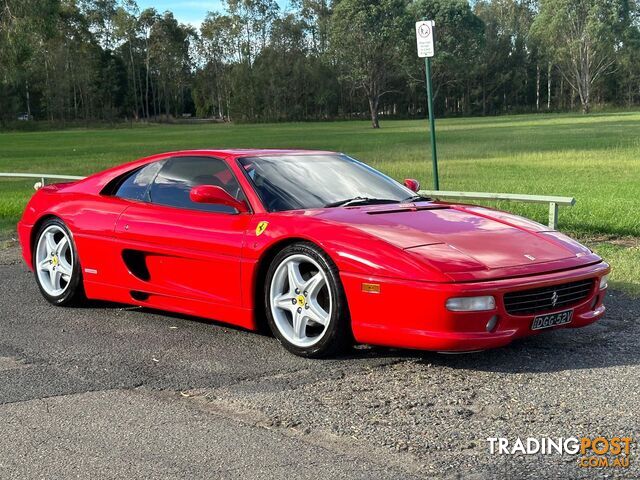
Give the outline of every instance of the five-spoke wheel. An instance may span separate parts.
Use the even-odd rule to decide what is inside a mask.
[[[331,291],[328,287],[327,277],[321,266],[312,258],[303,254],[296,254],[290,256],[278,265],[270,288],[271,310],[278,329],[287,340],[298,347],[308,347],[319,341],[325,332],[330,321],[332,305]]]
[[[276,256],[267,274],[267,286],[265,294],[268,320],[274,334],[287,349],[299,355],[308,356],[323,356],[335,352],[349,341],[348,317],[344,295],[335,265],[313,244],[302,242],[287,247]]]
[[[38,285],[44,297],[53,304],[68,304],[82,296],[82,287],[76,252],[72,237],[64,223],[57,219],[50,219],[43,224],[38,233],[33,255],[33,266]]]

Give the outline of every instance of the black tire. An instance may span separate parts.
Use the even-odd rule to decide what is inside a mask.
[[[353,342],[349,312],[345,293],[340,279],[338,270],[334,263],[321,249],[311,242],[299,242],[288,246],[278,253],[271,263],[266,275],[264,294],[264,302],[268,324],[273,334],[286,349],[296,355],[309,358],[319,358],[335,356],[348,348]],[[299,347],[289,341],[280,331],[272,314],[270,292],[272,283],[278,266],[288,258],[297,254],[303,254],[313,259],[321,266],[327,278],[327,286],[331,291],[331,298],[335,299],[330,315],[330,319],[321,339],[310,347]]]
[[[85,302],[86,298],[84,291],[81,266],[73,236],[64,222],[57,218],[52,218],[45,221],[40,227],[36,235],[32,250],[32,264],[37,285],[43,297],[50,303],[57,306],[78,306]],[[50,294],[44,289],[42,284],[38,275],[37,248],[39,241],[44,232],[51,226],[57,226],[65,232],[69,239],[69,246],[73,254],[73,261],[71,278],[62,294],[55,296]]]

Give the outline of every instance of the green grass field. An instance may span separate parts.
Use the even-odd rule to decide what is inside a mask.
[[[617,284],[630,291],[640,293],[640,121],[640,113],[584,115],[528,115],[485,118],[446,119],[437,122],[441,189],[475,191],[564,195],[577,197],[577,206],[561,209],[559,229],[588,243],[612,263]],[[432,181],[426,121],[385,121],[380,130],[372,130],[366,122],[352,122],[246,125],[219,124],[123,127],[112,129],[80,129],[26,133],[0,133],[0,171],[59,173],[83,175],[150,154],[188,148],[231,147],[261,147],[314,148],[342,151],[363,160],[399,180],[408,177],[419,178],[425,188],[431,188]],[[32,191],[33,181],[0,179],[0,231],[5,239],[9,237],[24,205]],[[500,202],[499,207],[546,223],[547,206]]]

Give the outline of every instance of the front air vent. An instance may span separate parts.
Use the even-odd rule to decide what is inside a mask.
[[[426,210],[436,210],[449,209],[449,206],[439,205],[417,206],[412,206],[408,205],[404,206],[401,204],[386,209],[382,209],[370,210],[366,212],[369,215],[376,215],[396,213],[411,212]]]
[[[577,305],[586,299],[591,295],[595,283],[594,279],[588,279],[579,281],[557,285],[515,292],[511,292],[504,295],[504,302],[507,312],[512,315],[524,315],[563,309]]]

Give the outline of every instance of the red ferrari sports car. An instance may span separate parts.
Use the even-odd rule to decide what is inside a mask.
[[[42,187],[31,199],[17,228],[24,256],[44,297],[55,305],[68,305],[85,298],[115,301],[209,318],[254,330],[267,324],[282,344],[293,353],[305,356],[331,355],[353,342],[439,351],[472,351],[507,345],[511,340],[554,328],[586,326],[602,317],[609,266],[590,250],[562,234],[537,223],[503,212],[476,206],[434,202],[417,195],[418,182],[406,179],[404,186],[353,158],[334,152],[279,150],[202,150],[162,154],[120,166],[76,182]]]

